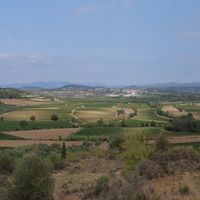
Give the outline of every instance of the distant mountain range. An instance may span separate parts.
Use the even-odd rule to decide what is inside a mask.
[[[166,83],[154,84],[145,85],[142,87],[155,88],[192,88],[190,87],[195,88],[200,88],[200,82],[195,82],[185,83],[169,82],[170,83]]]
[[[64,86],[65,85],[70,84],[67,82],[55,82],[51,81],[53,82],[40,82],[26,83],[22,83],[4,84],[0,85],[0,87],[9,88],[26,89],[51,89],[60,88]]]
[[[72,84],[68,82],[34,82],[32,83],[24,83],[8,84],[4,84],[0,85],[0,87],[7,88],[14,88],[28,90],[32,90],[51,89],[67,90],[78,89],[83,89],[102,88],[148,88],[163,89],[182,90],[189,90],[191,89],[197,91],[195,90],[199,90],[200,92],[200,82],[180,83],[175,82],[163,83],[153,84],[139,85],[119,86],[107,86],[102,84],[96,85],[98,84]]]

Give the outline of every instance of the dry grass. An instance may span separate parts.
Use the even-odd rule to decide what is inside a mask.
[[[116,118],[116,110],[112,108],[107,109],[106,107],[105,109],[93,110],[79,110],[74,113],[78,118],[84,121],[89,122],[95,122],[101,118],[102,118],[106,121],[112,120]]]
[[[104,176],[108,175],[113,171],[122,167],[122,165],[120,161],[100,158],[90,157],[92,158],[87,158],[79,161],[79,162],[70,163],[70,164],[66,169],[61,172],[57,173],[54,174],[55,182],[55,186],[56,186],[54,195],[55,199],[56,200],[81,200],[83,196],[82,192],[83,192],[81,189],[88,185],[93,183],[102,176]]]
[[[0,101],[4,103],[4,104],[11,105],[21,106],[32,105],[37,105],[41,104],[46,103],[46,101],[42,101],[35,99],[0,99]]]
[[[28,139],[40,140],[41,139],[58,139],[60,137],[64,138],[65,137],[72,135],[72,134],[77,132],[80,129],[78,128],[65,128],[63,129],[46,129],[38,130],[20,131],[16,131],[6,132],[6,134],[7,134],[23,138]]]
[[[114,108],[105,108],[94,110],[79,110],[75,111],[74,115],[79,119],[86,122],[91,122],[93,123],[102,118],[105,121],[111,121],[116,119],[120,119],[127,118],[129,114],[133,112],[133,110],[131,109],[125,109],[125,114],[122,114],[119,116],[116,115],[117,109],[117,108],[112,107]]]
[[[195,119],[200,120],[200,112],[191,112],[194,118]]]
[[[30,120],[31,115],[32,116],[35,116],[38,122],[39,121],[50,121],[51,119],[51,114],[53,114],[49,111],[41,110],[30,110],[32,111],[26,110],[22,110],[24,111],[15,111],[3,114],[2,116],[7,120],[13,121]]]
[[[162,107],[162,111],[164,112],[168,112],[169,114],[169,115],[177,117],[183,116],[189,114],[185,111],[181,111],[173,106],[171,105],[166,105]]]
[[[45,144],[49,145],[54,144],[60,144],[61,146],[62,142],[62,141],[45,140],[0,140],[0,147],[18,147],[31,145],[36,144]],[[65,146],[79,145],[83,142],[77,141],[68,141],[64,143],[67,145]]]
[[[185,173],[183,174],[176,175],[174,176],[168,176],[163,178],[155,179],[154,179],[150,181],[146,184],[147,188],[149,185],[150,187],[155,189],[155,191],[159,194],[160,198],[160,200],[167,200],[165,199],[174,200],[199,200],[200,198],[200,192],[199,188],[200,184],[200,174],[198,173]],[[189,188],[189,193],[188,195],[184,195],[179,192],[180,185],[187,185]]]

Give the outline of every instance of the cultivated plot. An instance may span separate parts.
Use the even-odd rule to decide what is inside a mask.
[[[67,137],[75,133],[80,129],[78,128],[65,128],[63,129],[46,129],[38,130],[20,131],[16,131],[6,132],[6,134],[10,135],[27,139],[39,140],[52,139],[58,139],[60,137]]]

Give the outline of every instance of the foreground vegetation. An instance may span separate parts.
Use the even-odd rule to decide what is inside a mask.
[[[125,98],[119,97],[115,98],[107,97],[71,99],[55,99],[47,97],[37,98],[38,99],[21,96],[16,100],[2,100],[0,107],[0,145],[6,142],[6,147],[0,147],[0,200],[7,200],[48,200],[52,199],[59,200],[65,199],[120,200],[160,200],[171,199],[175,197],[179,200],[186,199],[198,199],[200,192],[195,185],[200,184],[194,177],[200,177],[199,171],[200,161],[200,122],[198,117],[200,113],[199,96],[195,94],[190,96],[186,94],[182,96],[174,94],[168,95],[162,94],[151,96]],[[174,181],[173,186],[170,181]],[[192,181],[189,177],[193,177]]]

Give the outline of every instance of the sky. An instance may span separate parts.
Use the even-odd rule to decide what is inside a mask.
[[[0,0],[0,84],[13,83],[47,82],[50,81],[64,81],[72,83],[95,83],[111,85],[120,85],[145,84],[171,82],[200,82],[200,0],[5,0],[7,1]]]

